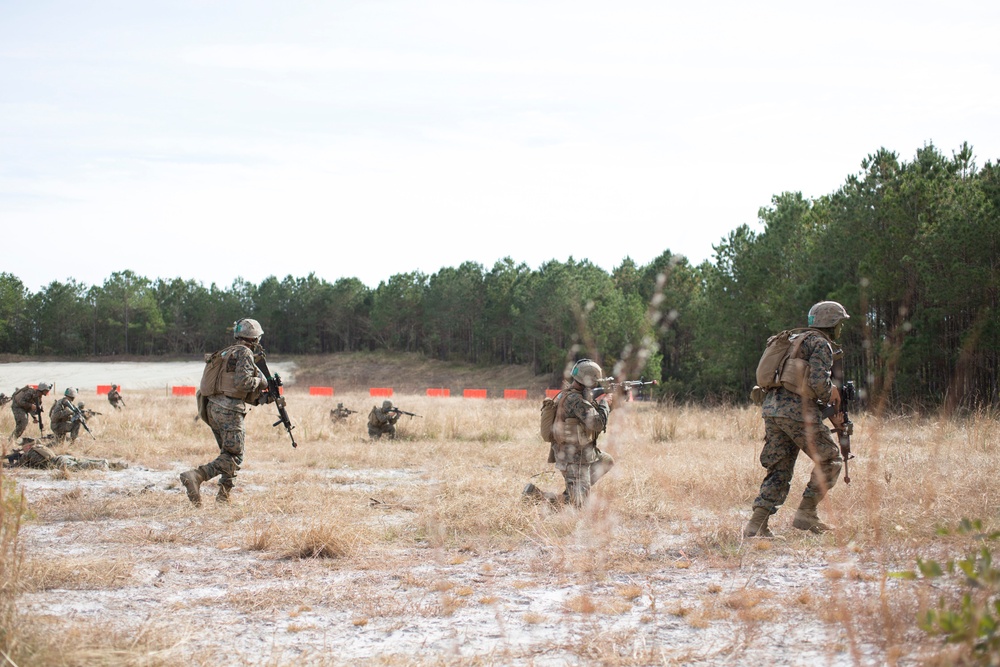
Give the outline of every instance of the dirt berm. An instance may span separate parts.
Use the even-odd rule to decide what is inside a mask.
[[[293,357],[296,366],[295,381],[296,386],[333,386],[338,392],[365,391],[372,387],[391,387],[397,393],[423,393],[429,388],[449,389],[452,396],[461,396],[464,389],[486,389],[489,397],[501,397],[504,389],[527,389],[530,397],[538,397],[547,388],[558,386],[558,380],[550,374],[538,375],[533,373],[530,366],[522,365],[483,367],[430,359],[415,353],[365,353],[361,352],[326,355]]]

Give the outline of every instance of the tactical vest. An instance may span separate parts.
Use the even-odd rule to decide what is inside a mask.
[[[252,392],[246,392],[236,386],[236,370],[239,363],[239,355],[244,354],[252,355],[251,351],[243,345],[236,344],[215,353],[205,355],[206,369],[205,367],[198,392],[205,398],[221,394],[231,398],[248,401],[252,398]]]
[[[46,446],[35,444],[27,451],[23,452],[21,459],[21,465],[34,468],[46,468],[51,460],[55,460],[56,456],[54,452]]]
[[[53,424],[70,421],[75,413],[66,403],[72,400],[68,398],[63,398],[56,402],[50,411],[50,419]]]

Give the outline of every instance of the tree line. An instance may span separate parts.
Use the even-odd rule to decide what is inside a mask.
[[[353,277],[331,283],[316,276],[268,278],[256,285],[239,278],[226,288],[180,278],[151,280],[128,270],[114,273],[101,285],[54,281],[34,294],[14,275],[0,272],[0,354],[61,357],[188,356],[228,345],[233,321],[251,315],[263,323],[268,353],[299,355],[382,350],[417,352],[438,359],[484,365],[527,364],[557,380],[570,360],[586,355],[601,362],[607,371],[659,381],[659,394],[691,399],[744,400],[752,386],[756,365],[769,334],[803,324],[808,307],[820,300],[840,301],[852,316],[844,335],[843,374],[854,381],[868,399],[899,407],[997,406],[1000,336],[997,313],[1000,230],[1000,165],[977,166],[967,143],[948,158],[932,145],[923,146],[909,163],[884,148],[868,156],[837,191],[811,200],[791,191],[777,195],[758,214],[756,228],[741,224],[713,247],[715,257],[696,266],[667,250],[646,266],[626,258],[610,273],[586,260],[548,261],[535,270],[508,257],[488,268],[471,261],[435,273],[399,273],[371,289]]]

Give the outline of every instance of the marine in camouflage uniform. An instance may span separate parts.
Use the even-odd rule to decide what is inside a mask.
[[[79,401],[76,406],[80,411],[84,418],[88,420],[95,416],[102,415],[102,413],[95,411],[91,409],[85,408],[85,404],[83,401]]]
[[[526,486],[523,493],[526,497],[547,499],[551,502],[564,502],[580,507],[584,504],[592,488],[614,465],[613,457],[597,448],[597,438],[605,429],[611,409],[607,393],[594,401],[592,393],[602,375],[601,367],[590,359],[583,359],[576,363],[571,372],[572,383],[556,397],[557,408],[552,430],[553,440],[549,459],[562,474],[565,482],[565,489],[561,498],[551,493],[542,492],[531,483]]]
[[[343,402],[338,402],[336,408],[330,411],[330,419],[335,422],[340,422],[349,417],[349,415],[355,411],[345,408]]]
[[[216,498],[217,502],[228,502],[236,477],[244,458],[246,405],[272,402],[265,392],[269,382],[254,362],[254,352],[264,331],[256,320],[245,318],[234,324],[234,333],[237,343],[213,355],[209,355],[198,393],[199,413],[211,428],[219,449],[219,455],[212,461],[180,475],[180,479],[192,504],[201,505],[200,484],[220,475],[219,488]]]
[[[40,413],[36,419],[36,414],[40,412],[42,397],[47,396],[52,387],[49,383],[42,382],[38,384],[37,389],[30,386],[23,387],[15,391],[11,398],[11,408],[15,421],[15,429],[8,438],[13,441],[22,436],[29,423],[29,414],[32,421],[39,423],[40,431],[44,431],[44,424],[40,422]]]
[[[119,389],[119,385],[115,384],[112,384],[107,396],[110,405],[117,410],[121,410],[124,405],[124,401]]]
[[[26,438],[20,449],[15,451],[4,461],[5,465],[19,466],[39,469],[82,470],[94,469],[115,470],[127,468],[127,464],[123,462],[110,462],[106,459],[101,459],[71,456],[67,455],[57,455],[48,447],[37,443],[34,439]]]
[[[50,422],[52,433],[56,436],[57,442],[62,443],[68,434],[72,443],[77,439],[81,426],[79,414],[73,402],[78,392],[73,388],[67,388],[64,392],[64,396],[55,403],[50,410]]]
[[[391,411],[393,407],[391,400],[384,400],[381,407],[375,405],[370,412],[368,418],[368,434],[370,438],[376,440],[380,439],[382,435],[387,435],[389,439],[394,439],[396,435],[396,429],[395,425],[401,417],[401,413]]]
[[[843,464],[838,444],[833,439],[829,428],[824,425],[820,407],[830,403],[839,403],[839,391],[832,379],[833,359],[841,354],[839,347],[835,352],[834,343],[839,337],[844,322],[849,316],[843,306],[835,302],[821,302],[814,305],[809,312],[809,328],[801,344],[799,356],[807,362],[806,381],[807,395],[799,395],[783,387],[767,390],[761,407],[765,430],[765,444],[760,455],[760,462],[767,472],[752,506],[753,514],[744,531],[746,537],[773,537],[767,521],[787,499],[798,453],[803,451],[813,460],[814,466],[793,522],[793,527],[817,533],[828,531],[832,527],[820,521],[816,509],[818,504],[837,483]]]
[[[124,402],[120,392],[118,391],[119,387],[117,384],[112,384],[110,390],[107,395],[108,400],[112,407],[117,410],[121,410]]]

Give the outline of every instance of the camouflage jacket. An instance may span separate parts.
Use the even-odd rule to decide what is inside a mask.
[[[50,410],[50,420],[53,425],[59,423],[70,422],[76,413],[74,404],[70,398],[64,396],[55,403]]]
[[[42,394],[39,390],[30,386],[25,386],[14,393],[12,397],[12,407],[15,406],[24,411],[30,413],[34,413],[41,404]]]
[[[374,406],[369,415],[369,426],[380,428],[395,424],[401,416],[401,414],[384,410],[380,407]]]
[[[567,464],[574,463],[587,464],[595,462],[599,456],[596,444],[599,434],[605,429],[610,411],[608,403],[591,401],[578,386],[574,385],[564,391],[564,396],[558,403],[552,433],[555,441],[551,447],[557,469],[564,469]]]
[[[808,362],[807,382],[817,398],[813,400],[798,395],[782,387],[770,390],[766,393],[762,407],[762,417],[783,417],[802,422],[819,423],[823,420],[820,413],[820,402],[826,405],[830,400],[833,385],[831,377],[834,359],[834,351],[830,340],[821,332],[813,330],[807,333],[800,349],[800,356]]]

